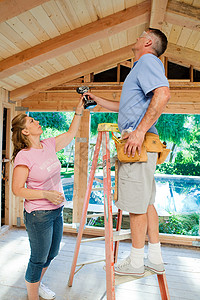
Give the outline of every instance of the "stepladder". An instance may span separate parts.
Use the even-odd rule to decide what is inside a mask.
[[[100,149],[102,145],[103,182],[104,204],[104,218],[105,236],[101,238],[105,240],[105,259],[99,260],[100,262],[105,260],[106,282],[106,288],[107,300],[115,300],[115,285],[137,279],[132,276],[119,276],[114,274],[114,263],[116,263],[118,254],[119,241],[131,238],[130,230],[121,231],[122,216],[122,212],[119,208],[117,215],[117,223],[115,232],[113,232],[112,194],[111,193],[111,162],[110,155],[109,132],[119,132],[117,124],[107,123],[98,124],[98,134],[89,178],[83,206],[82,214],[77,237],[71,269],[68,282],[68,286],[71,287],[73,283],[74,276],[83,266],[97,261],[86,262],[81,264],[77,264],[78,256],[80,248],[82,242],[90,241],[98,239],[98,238],[83,240],[82,239],[87,218],[88,218],[87,212],[91,193],[95,176]],[[169,300],[170,298],[165,273],[157,276],[162,300]],[[144,276],[148,276],[154,274],[149,271],[146,271]]]

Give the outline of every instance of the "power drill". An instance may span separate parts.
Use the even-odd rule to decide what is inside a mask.
[[[94,108],[97,104],[94,100],[90,99],[88,95],[84,95],[86,96],[83,96],[84,105],[84,109],[89,109]],[[82,95],[87,92],[89,91],[89,87],[85,86],[81,86],[83,87],[79,87],[76,89],[77,93],[82,94]]]

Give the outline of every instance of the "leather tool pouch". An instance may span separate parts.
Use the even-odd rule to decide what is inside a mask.
[[[127,139],[124,140],[118,139],[115,137],[112,138],[115,140],[116,150],[117,148],[117,154],[119,161],[124,162],[122,163],[133,162],[144,162],[148,161],[147,152],[154,152],[158,153],[157,165],[158,164],[160,164],[164,162],[168,155],[170,151],[170,149],[166,149],[166,145],[161,142],[158,135],[151,133],[147,132],[145,136],[144,143],[143,141],[140,157],[139,155],[137,149],[134,157],[130,156],[129,158],[124,152],[124,148],[125,144],[127,141]]]

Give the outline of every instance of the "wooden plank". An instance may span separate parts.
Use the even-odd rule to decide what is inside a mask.
[[[0,12],[1,10],[0,18],[0,22],[3,22],[22,13],[31,9],[36,6],[40,5],[50,0],[33,0],[29,1],[25,0],[1,0],[0,3]]]
[[[40,42],[35,36],[30,29],[27,28],[23,22],[20,21],[18,17],[14,17],[6,22],[19,36],[22,35],[24,40],[31,46],[34,46],[40,43]]]
[[[181,64],[186,64],[193,65],[195,69],[200,69],[200,52],[182,47],[171,43],[169,43],[166,51],[164,55],[168,57],[169,61],[171,59],[169,58],[176,59],[177,63],[179,62]]]
[[[153,28],[161,29],[164,19],[166,11],[166,7],[167,7],[168,0],[161,1],[159,0],[152,0],[151,5],[151,10],[150,23],[150,27]]]
[[[90,122],[90,112],[87,110],[85,110],[81,119],[81,122],[78,133],[77,133],[75,141],[75,150],[74,173],[74,177],[73,200],[73,223],[80,223],[86,191],[87,187],[88,167],[88,154],[89,144]]]
[[[63,83],[74,79],[92,72],[96,72],[99,70],[104,70],[104,68],[108,66],[133,57],[132,46],[128,46],[99,57],[78,65],[57,73],[53,75],[48,76],[45,78],[17,89],[11,92],[11,99],[17,99],[19,100],[36,93],[39,91],[44,90]]]
[[[51,39],[52,39],[58,36],[59,35],[59,31],[58,30],[54,24],[51,20],[46,12],[43,8],[42,6],[38,6],[30,10],[31,14],[32,14],[40,25],[45,31]]]
[[[187,28],[193,30],[200,31],[199,25],[199,21],[190,17],[187,15],[177,15],[177,14],[167,10],[165,16],[165,22],[172,24],[178,25],[184,27],[185,27],[187,23]]]
[[[6,60],[0,62],[0,69],[1,73],[0,78],[6,77],[12,74],[26,69],[31,66],[38,64],[42,61],[55,57],[67,52],[83,46],[89,43],[97,41],[107,36],[111,36],[121,31],[136,25],[148,22],[150,4],[148,0],[141,4],[120,12],[114,14],[81,27],[61,35],[54,38],[55,34],[51,28],[49,30],[49,18],[47,24],[46,23],[48,16],[44,14],[44,10],[42,12],[40,7],[30,11],[37,19],[37,13],[41,15],[39,22],[44,29],[50,34],[51,40],[46,41],[29,49],[23,51],[6,59]],[[22,42],[20,40],[20,50],[22,47],[27,48],[29,47],[21,46]],[[3,28],[4,32],[8,32],[8,28]],[[1,26],[0,31],[1,33]]]
[[[180,6],[180,2],[175,0],[169,0],[168,3],[167,7],[167,11],[169,11],[175,13],[179,15],[188,17],[193,19],[200,20],[200,8],[198,7],[193,6],[189,4],[185,3],[181,1],[181,5]]]

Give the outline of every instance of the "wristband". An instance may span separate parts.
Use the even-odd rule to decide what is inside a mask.
[[[83,114],[79,114],[75,112],[75,115],[79,116],[83,116]]]

